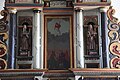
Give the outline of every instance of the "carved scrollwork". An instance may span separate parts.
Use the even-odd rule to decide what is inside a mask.
[[[111,68],[120,68],[120,58],[116,57],[116,58],[111,59]]]
[[[4,18],[0,19],[0,33],[8,31],[8,27],[7,23],[8,25],[7,17],[9,13],[7,9],[5,8],[3,8],[5,9],[0,12],[3,17]]]
[[[0,58],[0,69],[6,69],[7,67],[7,63],[4,59]]]
[[[8,38],[8,34],[6,33],[0,33],[0,40],[1,42],[5,42]]]
[[[117,56],[120,57],[120,43],[116,42],[114,42],[110,44],[110,51],[112,54]]]
[[[117,31],[109,31],[109,33],[108,34],[110,39],[113,40],[118,40],[119,39],[119,35]]]
[[[7,32],[8,30],[8,26],[3,24],[0,24],[0,33]]]
[[[120,25],[119,25],[115,23],[114,23],[108,26],[109,31],[110,30],[119,30],[120,29]]]
[[[113,6],[110,6],[108,12],[107,10],[107,15],[109,19],[112,23],[118,23],[118,18],[117,18],[113,16],[115,12],[115,10],[111,7]]]
[[[109,48],[111,55],[112,53],[112,59],[111,57],[110,64],[111,68],[120,68],[120,22],[118,22],[118,18],[117,18],[112,15],[116,12],[114,11],[116,10],[112,9],[112,5],[111,8],[110,6],[107,12],[108,22],[108,27],[109,31],[108,36],[109,34],[110,42]]]
[[[5,56],[7,52],[7,47],[6,42],[8,38],[8,33],[7,35],[8,28],[8,24],[7,17],[9,13],[7,9],[5,7],[4,10],[1,11],[0,14],[4,17],[0,19],[0,69],[6,69],[7,67],[6,57]]]
[[[5,44],[0,44],[0,57],[3,57],[7,52],[7,46],[6,48]]]

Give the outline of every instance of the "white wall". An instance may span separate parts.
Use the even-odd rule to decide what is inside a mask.
[[[118,0],[111,0],[111,5],[113,6],[113,10],[114,8],[116,12],[115,12],[114,16],[118,18],[120,23],[120,8],[119,10],[120,6],[120,1]]]
[[[0,12],[2,10],[4,6],[4,1],[6,0],[0,0]],[[2,18],[1,14],[0,17],[1,18]]]

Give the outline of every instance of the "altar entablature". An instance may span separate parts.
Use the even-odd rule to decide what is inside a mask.
[[[6,0],[5,3],[6,8],[13,9],[15,9],[19,11],[20,10],[30,10],[36,8],[38,8],[42,10],[43,6],[42,1],[40,0]]]
[[[73,1],[74,0],[44,0],[44,7],[59,8],[68,7],[72,7]]]
[[[111,2],[108,0],[109,1],[105,0],[77,0],[77,2],[76,0],[74,4],[73,2],[73,5],[75,9],[78,8],[78,7],[83,9],[84,10],[97,9],[97,8],[110,6]]]
[[[75,0],[75,2],[81,3],[90,2],[110,2],[110,0]]]

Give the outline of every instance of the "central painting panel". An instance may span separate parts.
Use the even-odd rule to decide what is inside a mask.
[[[46,48],[47,61],[46,59],[47,63],[47,68],[50,70],[64,70],[70,68],[70,53],[71,55],[70,47],[71,43],[70,45],[71,41],[70,40],[71,35],[70,37],[71,28],[70,30],[71,26],[71,17],[69,16],[46,16],[46,35],[47,33],[46,37],[46,41],[47,45],[46,44],[47,50]]]

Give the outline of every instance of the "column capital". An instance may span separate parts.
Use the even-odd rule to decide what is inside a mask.
[[[41,9],[39,8],[33,8],[33,12],[38,13],[42,12],[41,11]]]
[[[108,8],[106,7],[100,7],[100,12],[107,12]]]
[[[9,14],[10,13],[16,14],[17,10],[18,9],[12,8],[7,9],[9,10]]]
[[[83,9],[79,7],[77,7],[73,9],[77,12],[83,11]]]

